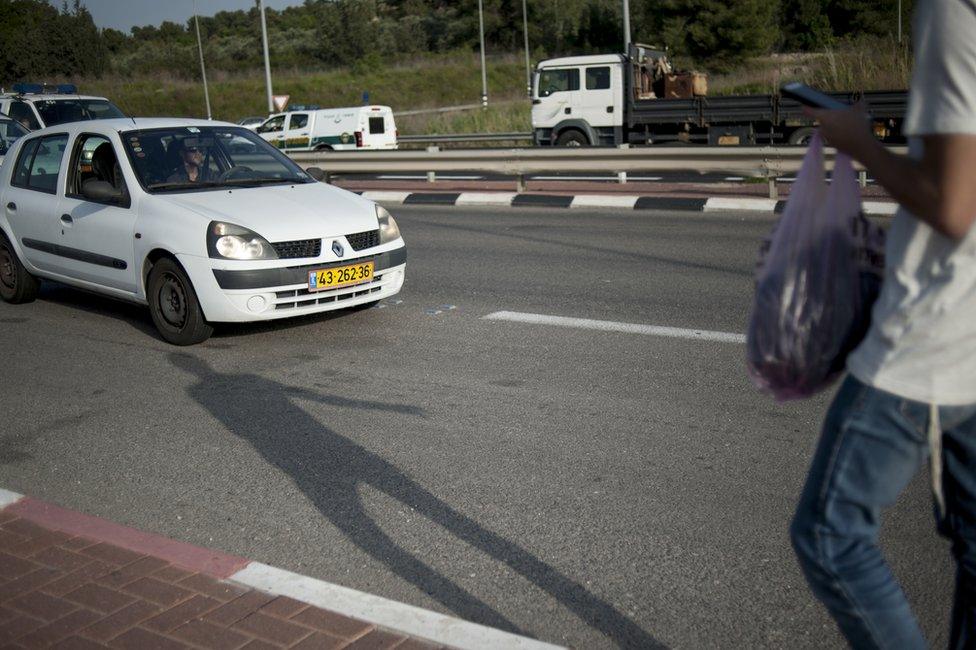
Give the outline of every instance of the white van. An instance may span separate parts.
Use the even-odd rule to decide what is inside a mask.
[[[387,106],[360,106],[356,107],[307,110],[293,110],[272,115],[255,130],[263,138],[283,151],[314,151],[370,149],[397,149],[397,133],[392,110]]]

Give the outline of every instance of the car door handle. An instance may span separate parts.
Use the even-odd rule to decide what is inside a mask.
[[[565,114],[571,114],[572,109],[569,107],[568,107],[564,109]]]
[[[16,211],[17,207],[15,203],[13,202],[8,202],[6,208],[11,211]]]
[[[60,218],[61,221],[66,224],[70,224],[73,223],[73,218],[68,214],[63,214]]]

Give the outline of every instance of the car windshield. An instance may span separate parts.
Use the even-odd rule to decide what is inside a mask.
[[[0,155],[6,154],[12,144],[18,139],[29,132],[15,121],[11,119],[3,118],[0,121]]]
[[[251,131],[237,126],[201,126],[197,127],[178,127],[132,131],[123,134],[123,140],[134,169],[143,187],[150,192],[181,192],[232,187],[248,187],[288,183],[311,183],[316,182],[290,159]]]
[[[45,125],[50,126],[64,123],[88,120],[126,117],[121,110],[107,100],[101,99],[65,99],[40,100],[33,102]]]

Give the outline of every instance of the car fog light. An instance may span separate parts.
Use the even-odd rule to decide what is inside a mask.
[[[247,304],[248,309],[253,312],[260,312],[264,310],[267,304],[267,301],[264,296],[258,295],[252,297],[248,299]]]

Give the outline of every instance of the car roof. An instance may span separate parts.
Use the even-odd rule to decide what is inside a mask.
[[[116,118],[80,121],[60,124],[31,132],[31,134],[61,133],[83,131],[89,132],[98,131],[105,133],[110,132],[124,133],[133,131],[151,129],[198,127],[241,127],[238,125],[221,121],[200,119],[151,117],[153,118]]]
[[[44,93],[22,93],[7,93],[0,96],[3,98],[13,98],[32,101],[41,100],[74,100],[78,99],[91,100],[100,100],[109,101],[106,97],[70,94]]]

